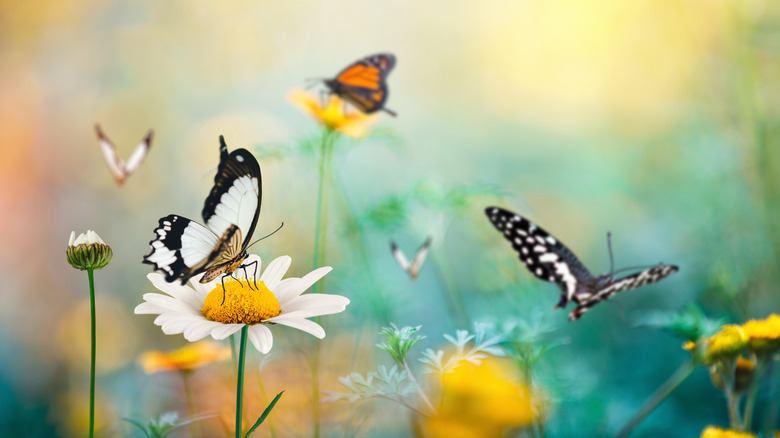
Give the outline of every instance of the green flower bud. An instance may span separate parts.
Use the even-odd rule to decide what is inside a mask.
[[[71,233],[68,247],[66,251],[66,258],[69,264],[78,269],[83,270],[93,269],[93,270],[105,268],[110,262],[113,254],[111,249],[93,230],[88,230],[87,233],[80,234],[77,239],[74,232]]]

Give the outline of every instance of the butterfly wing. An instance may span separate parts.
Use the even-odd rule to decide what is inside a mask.
[[[575,298],[578,305],[569,315],[569,320],[572,321],[580,318],[588,309],[596,304],[609,298],[616,293],[636,288],[659,281],[678,271],[678,267],[674,265],[659,265],[619,279],[609,282],[604,286],[595,290],[593,293],[580,293]]]
[[[408,271],[408,269],[410,264],[408,260],[405,256],[403,252],[400,250],[395,242],[391,240],[390,243],[392,253],[395,259],[398,264],[404,271]]]
[[[419,272],[422,267],[430,247],[433,238],[429,236],[426,240],[418,249],[413,260],[412,261],[409,268],[409,272],[410,276],[414,279],[418,276]]]
[[[150,242],[151,252],[144,257],[143,263],[152,264],[154,269],[164,273],[168,282],[179,280],[184,284],[192,276],[202,271],[215,249],[219,244],[219,237],[202,225],[189,219],[176,215],[170,215],[160,219],[155,231],[155,239]]]
[[[153,131],[150,130],[138,146],[136,146],[135,150],[127,161],[125,166],[126,168],[126,172],[128,175],[134,172],[141,164],[145,158],[147,154],[150,147],[153,134]]]
[[[105,161],[109,169],[117,184],[122,185],[128,174],[124,161],[118,156],[114,145],[104,134],[99,125],[95,125],[95,127],[98,137],[101,150]]]
[[[366,57],[350,65],[343,70],[333,79],[324,81],[331,91],[354,105],[363,112],[369,114],[383,109],[389,113],[395,115],[393,111],[383,108],[388,94],[386,78],[395,65],[395,57],[391,54],[378,54]]]
[[[583,285],[590,284],[594,279],[591,273],[573,253],[562,243],[538,226],[521,216],[517,214],[499,207],[488,207],[485,212],[491,222],[511,244],[521,260],[532,274],[542,280],[556,283],[562,290],[561,300],[556,307],[564,307],[569,301],[573,299],[576,293]]]
[[[214,181],[214,185],[206,199],[202,214],[207,227],[219,236],[223,236],[234,225],[239,229],[242,242],[241,249],[246,249],[257,224],[260,210],[262,195],[262,185],[260,167],[254,156],[245,149],[237,149],[229,154],[224,138],[220,135],[220,163]]]

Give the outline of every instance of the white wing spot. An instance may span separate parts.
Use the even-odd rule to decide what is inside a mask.
[[[528,244],[532,244],[536,241],[531,237],[527,237],[526,240],[526,241]]]
[[[529,252],[527,247],[523,246],[522,248],[521,246],[521,252],[525,255],[527,255]],[[515,239],[518,240],[520,239]]]
[[[540,245],[536,245],[533,247],[533,251],[539,253],[547,253],[547,248],[544,246]],[[540,259],[541,261],[541,258]]]
[[[554,245],[556,244],[556,239],[551,236],[547,236],[546,239],[549,244]]]
[[[550,263],[558,261],[559,258],[557,254],[551,252],[541,255],[538,259],[542,262]]]
[[[541,276],[543,274],[543,270],[540,268],[536,268],[535,272],[537,276]]]
[[[237,161],[240,162],[244,162],[244,157],[241,155],[237,155],[236,158]]]

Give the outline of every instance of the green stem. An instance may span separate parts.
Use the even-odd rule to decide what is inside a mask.
[[[626,437],[651,413],[685,380],[690,376],[695,368],[694,361],[689,361],[684,363],[656,390],[617,434],[615,438],[622,438]]]
[[[261,393],[262,399],[264,404],[268,405],[268,398],[264,386],[261,373],[258,373],[258,382]],[[266,420],[268,420],[271,438],[275,438],[276,436],[272,418],[270,412]]]
[[[91,354],[90,377],[90,399],[89,422],[89,437],[92,438],[94,435],[94,411],[95,389],[96,354],[96,312],[95,295],[93,269],[87,269],[89,282],[90,294],[91,318]]]
[[[248,326],[244,325],[241,330],[240,351],[238,367],[236,398],[236,411],[235,434],[235,438],[242,438],[242,428],[243,424],[242,417],[243,391],[244,373],[248,332]]]
[[[330,129],[326,128],[323,134],[320,153],[318,189],[315,219],[315,241],[312,268],[317,269],[325,259],[329,207],[325,204],[328,193],[327,188],[330,181],[331,161],[333,146],[338,133]],[[320,432],[319,372],[320,344],[315,341],[312,363],[312,392],[313,438],[319,438]],[[317,293],[322,281],[313,284],[312,293]],[[320,318],[315,318],[316,323]]]
[[[410,369],[406,360],[404,360],[402,364],[406,372],[408,380],[413,383],[417,389],[418,392],[430,409],[432,414],[434,415],[436,414],[436,410],[422,388],[414,377]]]
[[[752,416],[758,391],[760,381],[765,369],[765,363],[762,357],[756,357],[754,373],[748,390],[744,412],[743,426],[743,430],[750,430],[752,421]]]
[[[465,328],[471,327],[470,319],[467,313],[464,299],[455,279],[454,272],[443,250],[440,243],[434,245],[439,245],[439,251],[430,251],[441,278],[444,282],[448,293],[449,301],[452,307],[453,312],[456,316],[457,322]]]
[[[237,370],[238,366],[238,353],[235,341],[235,334],[234,334],[230,336],[231,356],[232,361],[234,370]]]

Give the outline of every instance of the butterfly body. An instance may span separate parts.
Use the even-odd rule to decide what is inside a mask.
[[[395,112],[384,107],[388,94],[388,89],[386,83],[386,78],[395,65],[395,57],[391,54],[376,54],[364,58],[350,65],[341,71],[335,78],[323,80],[324,85],[333,93],[352,104],[363,112],[369,114],[382,110],[394,116]]]
[[[206,283],[222,275],[230,274],[240,267],[248,256],[247,248],[258,221],[262,195],[261,175],[259,165],[253,155],[245,149],[237,149],[229,154],[224,139],[220,135],[220,162],[210,194],[206,199],[202,214],[206,226],[187,218],[172,214],[160,219],[155,231],[155,239],[150,242],[152,251],[142,260],[164,274],[167,282],[179,280],[184,285],[192,276],[203,273],[200,283]]]
[[[497,207],[488,207],[485,211],[490,221],[504,236],[509,241],[521,260],[533,275],[543,280],[556,283],[561,288],[561,297],[555,308],[564,308],[572,300],[578,305],[569,315],[570,320],[579,319],[589,308],[619,292],[640,287],[644,285],[662,280],[678,270],[678,266],[661,264],[628,276],[617,278],[611,272],[595,277],[567,247],[543,229],[516,213]]]

